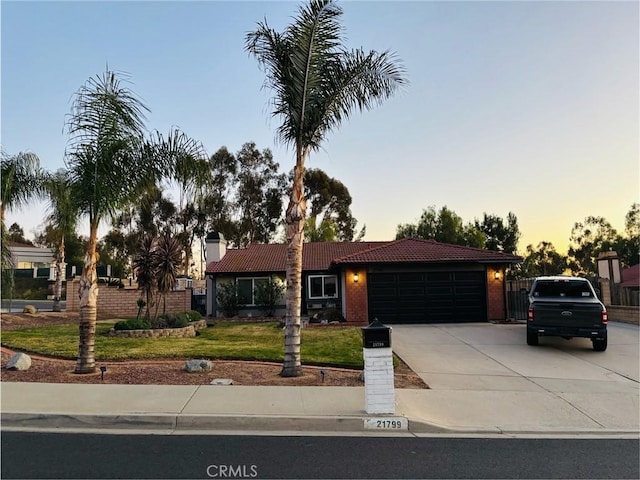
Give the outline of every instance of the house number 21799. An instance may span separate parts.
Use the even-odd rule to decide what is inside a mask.
[[[408,420],[403,417],[379,417],[375,418],[369,418],[365,419],[365,429],[378,430],[408,430]]]

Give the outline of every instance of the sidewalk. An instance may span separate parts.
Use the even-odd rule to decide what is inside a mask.
[[[338,432],[365,432],[366,419],[379,418],[365,414],[364,387],[271,387],[215,386],[103,385],[24,383],[1,382],[2,428],[31,428],[134,429],[165,433],[205,431]],[[638,392],[614,392],[607,396],[579,395],[566,398],[550,393],[504,391],[430,390],[396,389],[396,417],[406,419],[401,430],[382,430],[378,433],[440,434],[445,433],[480,434],[551,434],[638,435]]]

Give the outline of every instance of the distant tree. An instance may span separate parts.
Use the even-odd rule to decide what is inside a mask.
[[[524,278],[531,278],[546,275],[559,275],[564,273],[568,269],[568,256],[558,253],[552,243],[544,241],[538,244],[535,249],[531,244],[527,246],[523,261],[520,265],[516,267],[519,277]]]
[[[317,216],[309,216],[305,222],[304,231],[305,242],[333,242],[338,240],[337,231],[338,231],[338,227],[334,220],[330,218],[323,218],[318,226],[317,223]]]
[[[259,151],[253,141],[244,144],[236,156],[238,162],[237,185],[234,199],[236,228],[232,240],[235,245],[243,247],[251,243],[268,243],[273,237],[279,224],[282,214],[282,197],[285,186],[286,176],[278,173],[279,164],[273,160],[272,152],[268,149]]]
[[[618,235],[616,231],[607,220],[602,217],[589,216],[582,222],[576,222],[571,230],[570,244],[568,251],[570,258],[570,267],[573,273],[581,276],[597,274],[597,258],[600,252],[610,250],[615,245]]]
[[[308,5],[300,7],[298,14],[282,32],[275,31],[267,25],[266,21],[258,23],[256,30],[246,35],[245,48],[266,71],[265,85],[275,93],[272,100],[273,114],[283,120],[276,134],[283,142],[294,147],[296,161],[290,198],[285,217],[287,253],[286,271],[287,283],[285,330],[285,354],[281,375],[287,377],[301,375],[300,351],[300,322],[302,257],[306,203],[304,192],[305,161],[311,150],[318,150],[329,133],[337,128],[355,110],[370,109],[393,95],[398,88],[406,83],[404,69],[396,63],[393,53],[345,49],[340,21],[343,10],[332,0],[311,0]]]
[[[307,169],[304,177],[305,195],[309,212],[309,219],[314,218],[314,222],[319,227],[324,227],[326,233],[330,227],[336,226],[335,240],[342,241],[360,240],[363,236],[363,232],[356,237],[356,230],[357,220],[352,216],[351,208],[352,198],[347,187],[340,181],[327,175],[324,171],[317,169]]]
[[[513,212],[508,212],[506,223],[501,217],[491,214],[484,213],[482,221],[475,219],[475,227],[484,233],[486,238],[484,248],[491,250],[514,254],[517,250],[517,245],[520,237],[520,233],[517,221],[517,217]]]
[[[18,243],[28,245],[33,245],[33,242],[25,237],[23,228],[19,224],[14,222],[8,229],[7,238],[9,242]]]
[[[445,243],[450,243],[456,245],[467,245],[467,240],[476,241],[478,233],[462,223],[462,218],[445,205],[438,211],[432,206],[422,211],[422,214],[416,225],[411,224],[399,225],[396,230],[396,240],[403,238],[413,237]]]
[[[612,247],[618,254],[622,264],[626,267],[637,265],[640,261],[640,204],[634,202],[625,217],[625,236],[619,235],[615,243]]]

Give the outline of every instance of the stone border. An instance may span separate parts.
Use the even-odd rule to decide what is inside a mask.
[[[109,331],[108,336],[122,338],[159,338],[163,337],[180,338],[195,337],[197,331],[207,327],[207,321],[202,319],[195,322],[191,322],[188,326],[179,328],[155,329],[118,330],[112,329]]]

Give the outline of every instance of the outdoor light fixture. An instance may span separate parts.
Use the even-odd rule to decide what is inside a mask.
[[[103,382],[104,378],[104,374],[107,370],[107,367],[105,366],[100,366],[101,375],[101,379]]]
[[[497,280],[501,279],[500,278],[500,273],[499,271],[495,271],[494,274],[494,278]]]
[[[354,273],[353,277],[353,281],[354,283],[358,283],[359,279],[358,273],[356,273],[358,272]]]

